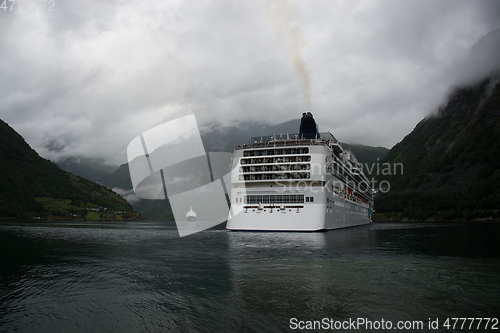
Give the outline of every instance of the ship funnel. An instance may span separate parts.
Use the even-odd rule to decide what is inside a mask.
[[[311,112],[304,112],[302,115],[299,132],[299,136],[302,138],[308,139],[312,139],[316,138],[317,134],[319,134],[318,127],[315,121]]]

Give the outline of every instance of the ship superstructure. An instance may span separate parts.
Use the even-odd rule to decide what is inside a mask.
[[[370,223],[373,201],[373,193],[368,178],[363,174],[361,166],[352,152],[344,149],[332,134],[328,132],[320,133],[311,112],[303,113],[299,134],[282,134],[265,137],[252,137],[248,143],[235,148],[231,176],[231,210],[227,224],[227,229],[234,230],[301,231],[311,231],[326,230]]]

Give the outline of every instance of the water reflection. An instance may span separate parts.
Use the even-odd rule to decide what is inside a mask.
[[[308,253],[306,251],[316,251],[328,253],[350,253],[357,252],[367,247],[372,247],[376,241],[375,236],[372,231],[371,226],[367,225],[334,230],[323,232],[232,232],[228,234],[230,248],[232,253],[253,249],[261,250],[266,249],[273,249],[285,251],[296,251],[300,254]]]
[[[325,233],[303,233],[281,232],[230,232],[228,235],[230,249],[232,253],[252,248],[259,249],[273,249],[287,250],[301,248],[302,250],[321,249],[325,247],[326,243],[326,237]]]
[[[232,281],[233,290],[244,305],[244,308],[253,313],[267,313],[268,317],[259,319],[264,322],[272,320],[275,325],[286,325],[291,317],[296,317],[320,319],[324,317],[347,318],[354,312],[356,298],[352,299],[353,288],[344,288],[349,279],[357,282],[357,277],[349,277],[350,263],[346,258],[339,260],[338,255],[348,254],[362,243],[369,240],[369,228],[360,227],[321,233],[303,233],[233,232],[229,234],[230,264],[233,276]]]

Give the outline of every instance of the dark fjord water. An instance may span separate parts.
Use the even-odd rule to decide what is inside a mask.
[[[103,224],[74,222],[70,223],[0,223],[0,331],[41,332],[272,332],[290,331],[290,319],[307,320],[366,318],[370,320],[422,320],[427,325],[429,319],[455,317],[500,317],[500,224],[488,223],[460,224],[378,224],[320,233],[274,233],[230,232],[223,230],[206,231],[179,239],[176,229],[161,222],[136,222]]]

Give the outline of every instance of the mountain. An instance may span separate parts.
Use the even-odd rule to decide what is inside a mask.
[[[0,218],[30,219],[35,216],[40,217],[50,217],[60,219],[66,218],[109,219],[141,219],[139,215],[135,213],[129,203],[111,190],[103,186],[89,181],[61,170],[57,165],[40,157],[25,141],[22,137],[4,122],[0,120],[0,182]],[[87,207],[94,207],[95,211],[87,210]],[[128,213],[115,213],[115,211],[126,212]]]
[[[276,134],[299,133],[300,118],[276,125],[272,125],[255,122],[249,122],[243,123],[237,126],[220,127],[214,124],[203,129],[201,133],[202,140],[205,147],[205,151],[221,151],[232,152],[235,146],[248,142],[250,137],[266,136]],[[344,149],[350,149],[356,156],[360,163],[370,165],[382,159],[390,150],[384,147],[376,147],[353,144],[341,143]]]
[[[427,219],[431,218],[456,219],[500,218],[500,140],[500,85],[498,76],[493,76],[474,85],[458,88],[450,94],[446,105],[440,109],[436,115],[425,118],[401,142],[394,146],[382,161],[380,171],[376,178],[379,184],[385,181],[384,186],[375,197],[376,216],[383,218],[392,218]],[[388,183],[391,189],[386,193],[381,193],[386,191]]]
[[[114,166],[106,165],[104,160],[95,158],[79,157],[67,157],[60,160],[56,164],[63,170],[91,181],[101,183],[107,179],[112,173],[118,169],[118,166]]]
[[[284,128],[289,122],[280,125],[283,129],[277,132],[275,126],[259,122],[244,122],[237,125],[229,126],[222,126],[216,123],[210,124],[204,127],[200,130],[202,139],[204,145],[205,151],[210,152],[219,151],[232,152],[236,145],[247,142],[251,136],[257,136],[268,135],[274,133],[286,133],[289,127]],[[292,133],[297,132],[297,128],[289,132]]]

